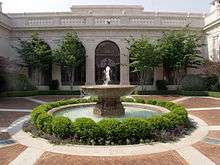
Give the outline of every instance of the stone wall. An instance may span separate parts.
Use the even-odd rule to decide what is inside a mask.
[[[118,46],[120,50],[120,56],[121,66],[120,70],[121,74],[121,84],[129,84],[128,53],[126,40],[130,37],[138,38],[145,34],[152,41],[161,37],[163,32],[171,29],[176,30],[181,29],[187,25],[190,25],[191,29],[202,33],[204,25],[204,14],[193,13],[149,12],[144,11],[143,7],[139,6],[72,6],[71,12],[49,13],[12,13],[7,15],[0,13],[1,20],[3,20],[0,24],[0,44],[8,53],[3,53],[2,48],[1,52],[6,56],[16,59],[18,55],[11,45],[17,46],[18,42],[18,38],[25,40],[30,38],[32,32],[38,32],[43,39],[53,48],[57,46],[67,32],[76,32],[83,43],[86,50],[87,59],[86,60],[86,84],[95,84],[95,50],[98,44],[106,40],[114,41]],[[57,79],[61,82],[60,67],[53,65],[53,79]],[[157,77],[161,77],[161,73],[157,72]],[[203,49],[203,55],[205,56],[206,48]]]

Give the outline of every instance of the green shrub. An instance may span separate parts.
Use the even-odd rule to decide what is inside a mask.
[[[135,102],[138,103],[145,104],[145,100],[142,98],[135,98]]]
[[[32,120],[35,125],[37,120],[37,119],[39,115],[44,114],[46,114],[46,112],[44,108],[38,107],[34,109],[33,110],[31,114],[31,120]]]
[[[73,128],[71,129],[74,129],[75,134],[79,137],[85,142],[87,142],[91,140],[97,139],[101,133],[100,128],[98,126],[92,119],[88,118],[79,118],[74,121]]]
[[[162,91],[166,91],[168,89],[167,86],[168,84],[166,80],[157,80],[156,82],[156,86],[157,90]]]
[[[177,94],[177,91],[173,90],[164,90],[158,91],[160,90],[155,90],[153,91],[137,91],[137,92],[136,96],[137,94],[140,95],[173,95]]]
[[[171,109],[174,105],[175,107],[175,103],[170,102],[166,102],[165,106],[163,107],[169,109]]]
[[[156,105],[158,104],[158,100],[152,99],[151,100],[147,100],[147,104]]]
[[[52,124],[51,126],[52,122],[52,116],[46,113],[43,113],[39,115],[36,121],[36,127],[46,133],[51,134],[52,132]]]
[[[121,102],[132,102],[130,103],[135,102],[135,99],[134,98],[126,97],[121,97]]]
[[[189,96],[209,96],[208,92],[206,91],[188,91],[180,90],[182,91],[178,91],[179,96],[180,95]]]
[[[59,90],[59,88],[60,84],[58,80],[52,80],[50,84],[50,90]]]
[[[219,87],[218,89],[218,83],[219,85],[218,81],[218,77],[214,76],[208,76],[210,77],[206,77],[205,79],[207,87],[207,90],[216,90],[220,89]]]
[[[208,92],[208,96],[220,98],[220,92]]]
[[[10,91],[25,91],[36,90],[36,88],[32,83],[30,80],[31,79],[28,79],[26,75],[22,74],[11,73],[7,73],[5,76],[5,79],[8,85],[7,90]]]
[[[170,110],[171,112],[158,116],[154,116],[148,119],[127,119],[120,121],[113,119],[106,119],[101,121],[97,123],[91,119],[87,118],[81,118],[77,119],[73,122],[69,119],[65,117],[56,117],[50,116],[47,112],[53,108],[69,104],[75,104],[89,102],[94,99],[87,100],[83,99],[71,99],[69,100],[63,100],[56,102],[41,105],[34,109],[31,115],[31,119],[37,129],[45,133],[49,134],[53,134],[57,137],[64,140],[68,138],[73,139],[75,143],[86,144],[104,144],[108,145],[121,144],[136,144],[147,140],[154,139],[159,140],[169,136],[170,135],[165,133],[174,130],[181,131],[177,129],[187,127],[189,122],[188,118],[188,114],[185,108],[170,102],[155,100],[148,100],[146,103],[164,107]],[[143,103],[143,99],[137,101]]]
[[[38,95],[80,95],[80,91],[79,90],[77,91],[66,91],[56,90],[52,90],[50,91],[38,91]]]
[[[166,129],[169,125],[169,121],[166,119],[162,117],[164,116],[154,116],[148,119],[149,124],[149,128],[150,126],[151,130],[157,131],[155,130],[162,130]]]
[[[109,141],[111,142],[118,143],[121,139],[121,141],[125,140],[123,138],[124,130],[122,126],[122,124],[119,120],[115,119],[104,119],[97,123],[99,127],[100,127],[103,134],[103,139],[104,137],[105,141]]]
[[[207,82],[205,80],[205,78],[204,78],[199,75],[187,75],[182,81],[181,86],[182,84],[182,90],[189,91],[203,91],[207,90]]]
[[[220,91],[220,83],[218,81],[217,83],[210,87],[211,91]]]
[[[138,119],[137,118],[133,119],[126,119],[122,121],[122,127],[124,128],[125,132],[125,139],[134,140],[139,143],[139,140],[142,139],[147,139],[145,138],[149,137],[149,133],[151,132],[151,128],[150,128],[148,123],[147,120],[142,119]]]
[[[55,117],[54,119],[53,117],[52,124],[52,131],[54,135],[60,138],[64,139],[69,137],[70,135],[71,137],[71,130],[70,130],[72,122],[71,121],[71,120],[65,117]]]
[[[59,90],[51,91],[40,91],[34,90],[32,91],[12,91],[4,92],[0,93],[0,97],[24,97],[29,96],[44,95],[80,95],[80,92],[78,91],[57,91]]]

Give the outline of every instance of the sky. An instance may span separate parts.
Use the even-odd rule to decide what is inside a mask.
[[[145,7],[145,11],[174,11],[195,12],[208,12],[209,10],[211,0],[0,0],[3,4],[3,12],[8,13],[23,12],[51,12],[70,11],[70,7],[73,5],[141,5]]]

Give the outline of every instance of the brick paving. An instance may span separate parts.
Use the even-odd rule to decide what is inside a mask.
[[[191,111],[189,112],[190,114],[198,117],[205,121],[208,125],[220,125],[220,110],[209,110],[205,111],[203,110],[201,111]]]
[[[131,156],[125,157],[102,157],[76,156],[46,152],[40,157],[36,163],[38,165],[44,164],[49,165],[63,164],[68,165],[68,164],[79,165],[144,165],[164,165],[175,165],[188,164],[176,151],[169,151],[167,152],[159,153],[147,155]],[[216,145],[207,143],[202,141],[195,144],[192,146],[195,148],[208,158],[217,164],[220,164],[220,145]],[[5,98],[0,100],[0,108],[11,109],[31,109],[39,104],[32,101],[27,100],[24,98]],[[16,144],[8,147],[0,148],[0,165],[5,165],[15,159],[18,155],[24,151],[27,147],[20,144]],[[188,108],[203,108],[220,107],[220,100],[218,100],[207,98],[191,98],[178,103]],[[220,110],[202,110],[200,111],[190,111],[189,113],[198,117],[205,121],[208,125],[213,126],[220,125]],[[13,122],[19,118],[31,113],[26,112],[0,112],[0,127],[7,127]],[[48,102],[63,99],[69,99],[75,96],[37,96],[32,98]],[[182,98],[182,96],[139,96],[148,99],[157,99],[171,101]],[[209,131],[208,138],[220,139],[220,130],[218,131]],[[8,133],[0,133],[0,140],[5,140],[11,138]]]
[[[179,104],[182,105],[187,108],[201,108],[216,107],[220,107],[220,100],[218,100],[207,98],[190,98],[192,99],[188,99],[180,102]]]
[[[11,125],[9,124],[11,124],[16,120],[26,115],[31,114],[27,112],[1,112],[0,110],[0,127],[7,127]]]
[[[47,102],[51,102],[60,100],[67,99],[76,98],[80,96],[66,95],[59,95],[61,96],[57,95],[50,95],[48,96],[36,96],[32,97],[32,98],[40,100]]]
[[[0,132],[0,140],[6,140],[11,138],[10,134],[7,132]]]
[[[218,131],[209,131],[208,137],[211,138],[220,139],[220,130]]]
[[[20,144],[15,144],[17,145],[7,146],[9,147],[0,148],[0,165],[7,165],[13,160],[21,153],[27,148],[27,147]]]
[[[88,157],[76,156],[60,154],[53,153],[49,152],[45,152],[38,160],[35,165],[56,165],[60,164],[71,165],[160,165],[187,165],[187,162],[175,151],[168,151],[170,152],[165,152],[161,153],[146,155],[135,156],[121,157]]]
[[[3,108],[8,109],[31,109],[39,105],[40,104],[24,99],[26,98],[1,98],[0,101],[0,108],[5,109]]]
[[[203,142],[199,142],[193,145],[193,147],[194,147],[207,157],[211,160],[217,164],[220,164],[220,145],[216,145],[210,144]]]
[[[147,100],[154,99],[158,99],[164,101],[172,101],[180,98],[183,96],[169,96],[171,95],[163,96],[156,95],[152,96],[133,96],[136,98],[143,98]]]

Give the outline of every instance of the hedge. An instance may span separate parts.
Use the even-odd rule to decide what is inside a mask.
[[[187,111],[182,107],[173,103],[156,100],[150,100],[146,101],[143,99],[133,100],[135,99],[128,99],[127,101],[132,102],[145,103],[164,107],[170,110],[170,112],[162,115],[157,115],[147,119],[132,118],[126,119],[119,121],[115,119],[104,119],[97,123],[91,119],[87,118],[81,118],[77,119],[73,122],[65,117],[57,117],[49,115],[47,112],[52,109],[63,105],[85,103],[96,102],[97,98],[93,97],[89,99],[78,99],[64,100],[41,105],[33,109],[31,116],[31,122],[37,129],[45,134],[50,134],[48,135],[54,136],[62,140],[71,139],[71,143],[78,144],[105,145],[114,145],[137,144],[145,142],[151,140],[159,139],[163,138],[165,132],[176,131],[175,129],[187,127],[188,123],[189,123]],[[124,102],[126,100],[124,97]]]
[[[0,93],[0,97],[24,97],[29,96],[44,95],[80,95],[80,91],[63,91],[57,90],[45,91],[41,91],[36,90],[32,91],[12,91],[4,92]]]
[[[14,91],[4,92],[0,93],[0,97],[24,97],[28,96],[45,95],[80,95],[80,91],[61,91],[57,90],[53,91],[40,91],[34,90],[36,91]],[[204,91],[186,91],[180,90],[182,91],[149,91],[139,92],[136,94],[145,95],[176,95],[193,96],[208,96],[220,98],[220,92]]]
[[[180,95],[189,96],[208,96],[213,97],[220,98],[220,92],[205,91],[178,91],[179,96]]]

